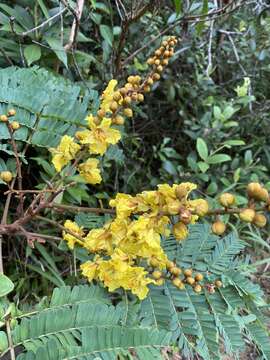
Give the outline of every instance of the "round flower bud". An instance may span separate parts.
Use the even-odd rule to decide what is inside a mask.
[[[125,108],[123,111],[124,115],[128,117],[129,118],[131,118],[133,116],[133,112],[131,108]]]
[[[186,281],[189,285],[193,285],[195,283],[195,279],[192,277],[188,277],[187,276]]]
[[[121,88],[119,91],[122,96],[125,96],[127,94],[128,90],[125,88]]]
[[[197,273],[195,276],[195,280],[198,281],[202,281],[204,277],[203,276],[201,273]]]
[[[154,82],[152,78],[151,77],[147,79],[147,84],[149,85],[153,85]]]
[[[220,288],[224,285],[223,284],[220,280],[216,280],[215,283],[216,287]]]
[[[171,268],[170,271],[171,274],[177,276],[179,276],[181,273],[182,272],[181,269],[175,266]]]
[[[13,123],[12,121],[10,125],[11,127],[14,131],[19,129],[20,127],[20,126],[19,122],[15,121],[13,121]]]
[[[161,62],[162,65],[164,66],[168,66],[169,62],[167,59],[163,59]]]
[[[208,213],[209,209],[209,205],[207,201],[203,199],[197,199],[192,202],[192,205],[195,205],[193,210],[195,214],[201,217],[205,216]]]
[[[158,271],[154,271],[152,274],[153,278],[156,279],[156,280],[161,278],[162,276],[162,272]]]
[[[133,84],[134,82],[134,76],[129,76],[127,80],[129,82],[127,83]]]
[[[137,75],[134,77],[134,81],[137,83],[135,84],[139,84],[141,81],[141,76]]]
[[[146,94],[147,93],[151,91],[151,87],[149,86],[144,86],[143,90]]]
[[[117,111],[118,107],[118,103],[115,101],[113,101],[110,106],[110,110],[113,112]]]
[[[155,55],[158,57],[161,56],[161,51],[159,49],[155,51]]]
[[[117,125],[123,125],[125,121],[123,117],[121,115],[117,115],[114,119],[113,117],[113,123]]]
[[[153,65],[154,63],[154,59],[153,58],[149,58],[147,61],[148,66],[149,65]]]
[[[101,109],[97,111],[97,116],[100,118],[104,118],[106,114],[106,111],[102,109]]]
[[[2,115],[1,114],[0,119],[2,122],[7,122],[8,121],[8,117],[6,115]]]
[[[151,266],[154,267],[154,268],[159,266],[159,261],[155,258],[151,258],[149,263],[150,263]]]
[[[181,241],[185,239],[188,235],[188,230],[185,224],[181,222],[177,222],[173,227],[173,234],[175,238],[177,241]]]
[[[163,71],[163,67],[164,66],[160,65],[159,66],[158,65],[156,69],[157,71],[157,72],[161,73]]]
[[[162,42],[162,44],[165,48],[168,44],[168,40],[167,42],[166,40]]]
[[[158,66],[160,65],[160,60],[158,59],[157,58],[154,62],[155,65]]]
[[[221,235],[225,232],[226,228],[226,227],[225,223],[219,220],[215,222],[212,225],[212,232],[217,235]]]
[[[9,110],[8,111],[8,116],[15,116],[16,114],[16,110],[15,109],[11,109]]]
[[[164,279],[162,278],[158,279],[155,281],[155,283],[157,286],[162,286],[164,283]]]
[[[256,226],[261,228],[265,227],[265,226],[267,222],[267,218],[262,214],[256,213],[253,219],[252,223]]]
[[[252,222],[255,216],[255,210],[250,208],[248,208],[243,210],[239,213],[239,217],[242,221],[250,223],[251,222]]]
[[[173,285],[175,285],[177,287],[181,286],[182,282],[180,278],[174,278],[172,281]]]
[[[253,182],[248,184],[247,189],[248,196],[252,198],[257,199],[258,196],[262,188],[262,187],[259,183]]]
[[[165,58],[167,58],[171,55],[170,54],[169,50],[166,50],[163,55],[164,55]]]
[[[220,196],[219,200],[220,204],[225,207],[229,207],[233,205],[235,201],[235,196],[230,193],[224,193]]]
[[[153,74],[153,79],[154,81],[158,81],[160,78],[160,74],[156,73]]]
[[[181,200],[188,194],[188,191],[186,186],[179,184],[181,185],[177,185],[177,187],[175,189],[175,194],[178,199]]]
[[[196,293],[200,293],[202,290],[202,289],[201,285],[198,284],[194,286],[194,290]]]
[[[144,95],[140,93],[138,95],[138,100],[139,102],[143,102],[144,100]]]
[[[130,104],[132,100],[130,96],[125,96],[123,100],[123,105],[129,105]]]
[[[137,101],[138,99],[138,95],[135,91],[134,93],[132,93],[131,97],[133,101]]]
[[[129,90],[133,89],[133,85],[129,83],[126,83],[125,86],[126,89]]]
[[[12,180],[12,176],[13,177],[11,172],[9,171],[2,171],[0,174],[0,176],[1,180],[2,180],[7,183],[8,183]]]
[[[171,268],[175,267],[175,263],[173,261],[167,260],[166,263],[166,267],[169,272]]]
[[[120,101],[122,97],[120,92],[118,91],[114,93],[113,98],[115,101],[119,102]]]
[[[192,269],[185,269],[183,273],[184,273],[185,277],[191,277],[192,275],[192,271],[193,273]]]

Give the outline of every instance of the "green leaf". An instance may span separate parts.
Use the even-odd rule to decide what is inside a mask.
[[[178,16],[179,12],[180,13],[182,6],[182,0],[174,0],[175,10]]]
[[[199,138],[197,139],[196,148],[200,157],[204,160],[206,160],[208,156],[208,149],[207,145],[203,139],[201,138]]]
[[[200,162],[197,163],[198,166],[201,171],[201,172],[205,173],[209,168],[210,166],[205,162],[200,161]]]
[[[24,51],[24,55],[28,65],[30,65],[34,62],[40,59],[41,55],[41,51],[40,46],[32,44],[34,45],[29,45],[25,47]]]
[[[224,142],[224,145],[234,146],[238,146],[245,145],[245,142],[242,140],[228,140]]]
[[[113,45],[113,32],[111,28],[108,26],[103,24],[101,25],[100,26],[100,32],[105,41],[112,47]]]
[[[0,331],[0,354],[6,350],[7,348],[8,350],[8,341],[6,333],[2,331]]]
[[[67,55],[65,50],[59,39],[54,38],[46,37],[46,41],[47,41],[49,45],[52,50],[56,55],[60,61],[64,64],[66,68],[68,68],[67,61]]]
[[[218,154],[210,156],[206,160],[208,164],[216,164],[228,161],[232,160],[231,159],[231,157],[229,155],[225,154]]]
[[[14,285],[12,281],[6,276],[4,274],[0,274],[0,297],[6,296],[8,294],[14,289]]]

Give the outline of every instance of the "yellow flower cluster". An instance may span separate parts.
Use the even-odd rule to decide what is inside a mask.
[[[145,269],[155,263],[158,269],[165,270],[169,261],[161,246],[161,236],[168,237],[172,230],[176,240],[184,240],[188,234],[187,224],[195,222],[199,217],[208,214],[208,203],[204,199],[190,200],[188,196],[192,190],[196,189],[196,185],[189,183],[171,185],[165,184],[158,185],[158,189],[154,191],[145,191],[135,196],[119,193],[116,198],[110,201],[110,206],[116,209],[116,218],[99,229],[93,229],[84,236],[81,228],[70,220],[66,220],[65,227],[69,230],[83,238],[83,243],[71,234],[64,232],[63,236],[69,247],[73,248],[76,242],[84,247],[92,254],[96,254],[95,259],[80,266],[84,274],[90,282],[94,279],[101,281],[112,291],[120,287],[131,291],[141,299],[147,296],[148,290],[147,286],[150,282],[159,285],[155,278],[147,277],[150,273]]]
[[[92,156],[104,155],[110,145],[114,145],[118,143],[121,138],[121,134],[119,130],[111,127],[115,125],[123,125],[126,118],[130,118],[133,116],[132,103],[139,103],[144,101],[144,93],[149,92],[153,84],[160,79],[160,74],[168,63],[169,58],[173,55],[175,46],[178,42],[174,36],[170,36],[164,41],[162,46],[157,50],[153,56],[153,63],[148,62],[153,68],[144,80],[138,75],[128,77],[126,84],[118,89],[116,80],[111,80],[102,95],[99,109],[96,115],[90,114],[87,118],[87,125],[86,129],[79,131],[75,134],[75,138],[66,135],[62,138],[60,143],[57,148],[51,149],[53,156],[52,162],[58,173],[74,159],[81,159],[81,157],[83,162],[79,164],[75,160],[74,163],[80,175],[87,183],[95,185],[100,183],[102,179],[99,167],[99,160],[93,157],[87,158],[85,162],[82,155],[84,151]]]

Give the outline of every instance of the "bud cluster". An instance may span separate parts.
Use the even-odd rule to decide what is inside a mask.
[[[10,118],[16,115],[16,111],[15,109],[12,109],[8,110],[7,114],[4,114],[0,115],[0,122],[3,122],[7,124],[12,131],[15,131],[19,129],[20,127],[20,126],[19,122],[15,121],[10,121]]]
[[[224,193],[219,197],[219,202],[224,208],[223,213],[237,215],[240,220],[247,223],[251,223],[256,226],[260,228],[266,227],[267,220],[266,216],[261,211],[270,211],[270,197],[268,191],[261,184],[256,182],[248,183],[247,189],[248,201],[248,206],[244,208],[235,208],[231,207],[235,204],[235,196],[230,193]],[[216,220],[212,225],[212,232],[218,235],[222,235],[226,230],[226,224],[220,220],[217,211],[217,216]],[[256,203],[264,203],[264,206],[261,208],[256,208]]]

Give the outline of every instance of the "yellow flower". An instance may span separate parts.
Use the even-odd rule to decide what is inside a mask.
[[[49,150],[51,151],[53,155],[52,162],[55,168],[59,173],[63,167],[68,164],[70,160],[74,159],[77,153],[80,149],[80,145],[74,142],[73,138],[67,135],[63,136],[60,143],[56,149],[53,148]]]
[[[87,183],[92,184],[99,184],[102,180],[102,178],[100,174],[100,171],[97,166],[98,166],[99,162],[98,160],[93,158],[89,158],[86,162],[79,165],[79,168],[80,174],[84,179]]]
[[[138,203],[136,199],[130,195],[122,193],[118,193],[115,199],[110,200],[109,205],[116,208],[117,217],[120,218],[124,218],[128,217],[137,210],[137,205]]]
[[[91,115],[87,118],[90,130],[86,130],[77,132],[76,135],[79,140],[81,144],[85,144],[89,145],[89,149],[90,153],[103,155],[107,149],[110,144],[115,144],[119,141],[121,137],[121,133],[117,130],[111,128],[111,118],[103,118],[102,122],[98,125],[95,123],[93,115]]]
[[[111,112],[110,109],[110,105],[113,99],[113,96],[115,92],[115,88],[117,85],[117,80],[112,79],[108,84],[102,95],[102,101],[100,107],[100,109],[105,111],[106,112]]]
[[[173,233],[177,241],[181,241],[185,239],[188,235],[188,231],[187,227],[184,223],[180,222],[177,222],[173,227]]]
[[[94,279],[96,278],[97,274],[97,270],[98,264],[96,262],[88,261],[80,265],[80,268],[82,271],[83,276],[87,277],[88,281],[90,282]]]
[[[100,262],[98,269],[98,278],[108,287],[109,291],[113,291],[118,288],[122,287],[126,290],[131,290],[132,293],[138,296],[141,300],[145,298],[149,290],[147,287],[148,284],[154,282],[153,280],[145,277],[147,273],[143,267],[132,266],[133,263],[131,262],[130,257],[120,250],[116,249],[110,260]]]
[[[108,228],[109,226],[108,224],[103,227],[104,228],[97,229],[93,229],[89,232],[85,238],[85,240],[84,247],[88,250],[93,253],[100,252],[104,252],[110,254],[112,253],[112,237],[110,232]]]
[[[157,191],[143,191],[143,192],[137,195],[136,198],[138,202],[138,207],[137,205],[138,211],[139,212],[146,212],[151,209],[152,213],[157,213],[159,209],[159,203],[160,199],[159,194]]]
[[[75,234],[80,236],[81,238],[84,234],[84,233],[81,226],[80,228],[79,225],[75,222],[70,221],[72,220],[66,220],[64,224],[64,227],[69,230],[73,232]],[[75,244],[77,242],[81,244],[81,241],[74,236],[64,231],[63,232],[63,239],[67,241],[69,249],[73,249]]]

